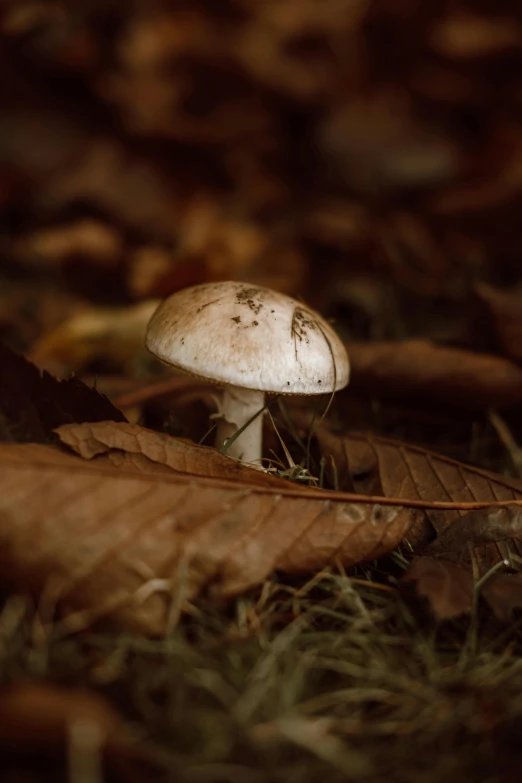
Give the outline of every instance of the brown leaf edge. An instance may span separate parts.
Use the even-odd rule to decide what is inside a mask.
[[[0,386],[0,440],[15,442],[32,442],[41,443],[52,442],[56,439],[52,431],[60,425],[74,422],[99,421],[109,420],[123,422],[128,421],[123,413],[105,396],[76,378],[58,380],[46,371],[41,371],[34,364],[5,345],[0,342],[0,362],[2,382]]]

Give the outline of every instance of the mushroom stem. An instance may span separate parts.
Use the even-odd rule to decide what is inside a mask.
[[[216,448],[221,449],[225,441],[229,438],[249,420],[264,407],[264,392],[225,384],[221,398],[221,407],[217,417]],[[262,433],[263,415],[261,414],[254,419],[226,450],[228,456],[246,463],[254,463],[255,467],[261,468],[262,446]]]

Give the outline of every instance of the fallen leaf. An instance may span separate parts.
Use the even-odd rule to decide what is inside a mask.
[[[502,507],[468,510],[462,509],[442,510],[426,508],[407,534],[409,542],[424,556],[414,558],[403,579],[416,582],[417,591],[428,599],[437,619],[446,619],[471,611],[473,592],[473,565],[478,566],[480,577],[502,562],[515,567],[522,552],[522,506],[509,504]],[[456,503],[522,500],[522,481],[506,478],[427,451],[422,448],[369,435],[350,434],[345,436],[337,436],[320,427],[316,434],[324,456],[335,464],[340,486],[356,492],[408,500],[416,498],[428,501],[449,500]],[[483,587],[482,594],[498,618],[505,621],[522,602],[522,574],[509,575],[493,574]]]
[[[37,365],[61,374],[71,370],[78,372],[91,362],[101,357],[106,360],[114,362],[124,369],[130,370],[145,366],[151,359],[144,345],[144,335],[148,323],[160,300],[149,299],[132,306],[111,308],[103,307],[92,307],[82,310],[40,338],[31,349],[29,357]]]
[[[502,353],[517,361],[522,361],[522,293],[518,291],[508,291],[498,289],[483,283],[474,286],[474,294],[482,306],[477,316],[477,330],[480,329],[490,341],[493,338],[495,348],[499,348]]]
[[[457,150],[432,126],[413,115],[410,103],[399,89],[391,87],[375,93],[371,92],[334,105],[333,111],[328,112],[320,127],[320,143],[324,156],[337,166],[340,177],[352,183],[352,187],[368,192],[389,192],[414,183],[419,187],[438,184],[454,177],[458,172],[459,164]]]
[[[96,134],[91,136],[79,154],[67,161],[55,175],[44,182],[38,196],[48,209],[58,213],[69,204],[79,200],[96,204],[102,211],[114,216],[125,224],[148,233],[157,231],[161,234],[168,226],[172,234],[179,196],[176,190],[176,183],[159,167],[143,156],[135,155],[121,143],[107,135]]]
[[[65,380],[58,380],[45,371],[41,372],[33,364],[4,345],[0,344],[0,364],[2,368],[2,382],[0,386],[0,440],[23,442],[47,442],[53,439],[53,429],[63,424],[78,421],[101,421],[105,420],[126,421],[125,417],[106,397],[76,378]]]
[[[420,556],[413,559],[401,581],[414,581],[418,594],[426,598],[437,620],[450,619],[471,611],[473,605],[474,583],[472,570],[468,567],[464,567],[445,557]],[[480,589],[480,594],[490,607],[497,619],[504,623],[509,623],[516,609],[522,608],[522,573],[499,573],[486,578]]]
[[[473,595],[473,576],[470,570],[449,561],[433,557],[424,556],[415,558],[401,580],[415,582],[418,594],[428,599],[431,608],[437,620],[450,619],[470,611],[472,607]]]
[[[479,509],[468,512],[458,519],[425,550],[429,560],[437,559],[447,576],[448,582],[452,580],[456,582],[465,580],[461,572],[466,571],[472,583],[472,566],[478,567],[480,577],[485,577],[480,593],[489,605],[497,618],[503,622],[509,622],[514,610],[522,606],[522,573],[498,573],[498,565],[503,564],[507,567],[516,568],[520,566],[520,559],[518,555],[522,541],[522,507],[508,505],[501,508]],[[440,599],[431,593],[428,584],[425,593],[437,614],[434,604]],[[499,556],[499,550],[503,553],[504,559]],[[458,590],[458,584],[454,584],[454,589]]]
[[[497,574],[485,583],[480,593],[487,602],[498,619],[503,622],[507,623],[511,621],[515,610],[522,608],[522,574],[517,573],[515,574]]]
[[[431,44],[438,53],[455,60],[468,61],[493,55],[511,48],[518,48],[522,35],[522,31],[516,19],[508,16],[497,18],[491,15],[483,16],[473,13],[468,10],[458,9],[453,14],[441,17],[434,29],[431,36]]]
[[[351,389],[371,394],[377,397],[402,397],[451,403],[473,409],[504,408],[519,405],[522,401],[522,368],[505,358],[439,345],[426,340],[406,340],[401,342],[348,343],[347,347],[352,367]]]
[[[16,758],[16,768],[22,779],[22,770],[26,769],[29,776],[36,763],[55,775],[54,779],[62,779],[64,764],[73,758],[80,764],[99,765],[99,775],[106,773],[117,781],[139,781],[140,777],[137,765],[141,761],[146,762],[145,755],[132,741],[123,719],[107,700],[95,692],[76,688],[70,689],[46,683],[24,682],[0,688],[0,748],[2,752],[0,763],[0,773],[4,767],[11,770],[10,761]]]
[[[130,258],[127,284],[132,297],[139,299],[154,297],[164,297],[182,288],[201,283],[206,281],[206,269],[202,260],[188,259],[181,259],[162,247],[147,245],[136,249]]]
[[[315,433],[327,465],[334,464],[340,488],[361,493],[401,499],[419,499],[427,501],[451,501],[456,503],[522,500],[522,481],[509,478],[458,462],[446,456],[427,451],[421,447],[371,435],[352,433],[342,436],[334,435],[322,426]],[[456,522],[462,523],[467,510],[441,510],[426,508],[422,518],[407,536],[416,547],[423,546],[437,535],[442,536],[446,530],[448,536],[454,534]],[[481,540],[490,556],[487,560],[491,565],[507,556],[508,549],[500,540],[502,528],[500,524],[487,542]],[[486,509],[474,511],[465,518],[471,520],[467,529],[468,541],[473,531],[478,532],[477,522],[486,515],[499,513],[505,520],[508,516],[504,508],[490,511]],[[498,543],[490,545],[492,540]]]
[[[430,544],[429,549],[430,554],[441,556],[453,556],[453,559],[464,559],[470,546],[475,548],[481,545],[501,542],[511,540],[522,541],[522,508],[517,505],[508,505],[500,508],[488,508],[472,510],[459,517]],[[509,549],[504,549],[504,558],[509,559]],[[483,565],[496,565],[494,561]]]
[[[41,612],[52,620],[55,605],[67,616],[70,629],[86,627],[102,617],[111,616],[112,626],[150,634],[164,634],[187,603],[206,588],[214,598],[227,598],[263,582],[272,571],[303,572],[315,571],[334,561],[347,565],[375,558],[393,549],[406,533],[418,512],[398,506],[356,502],[339,492],[333,500],[326,491],[297,488],[283,481],[277,488],[241,484],[235,480],[197,477],[186,474],[159,475],[112,468],[60,452],[49,445],[0,444],[0,571],[4,582],[19,590],[40,595]]]
[[[285,484],[279,479],[261,471],[251,469],[210,447],[196,445],[190,441],[177,438],[136,425],[118,422],[102,422],[66,425],[57,428],[56,432],[61,441],[72,449],[80,456],[89,460],[100,455],[106,455],[108,462],[119,467],[127,465],[149,473],[159,466],[164,466],[173,471],[199,476],[213,477],[234,480],[249,485],[268,486],[284,488]],[[136,461],[136,456],[144,459]]]
[[[77,689],[71,690],[48,684],[27,682],[0,688],[0,743],[4,749],[18,747],[30,752],[41,751],[52,754],[59,749],[65,749],[69,733],[76,723],[89,723],[98,736],[100,747],[104,746],[112,735],[123,728],[123,720],[105,699],[92,692]]]
[[[24,237],[15,244],[13,249],[16,257],[20,260],[24,266],[60,266],[72,258],[79,257],[87,259],[93,264],[97,264],[109,266],[117,264],[123,253],[123,244],[122,239],[114,229],[100,221],[95,221],[91,219],[83,219],[70,224],[65,224],[43,229]]]

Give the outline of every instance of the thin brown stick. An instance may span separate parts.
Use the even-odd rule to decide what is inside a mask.
[[[183,392],[193,391],[198,388],[203,387],[212,390],[212,385],[208,384],[203,381],[188,383],[187,378],[175,376],[164,380],[155,382],[124,394],[111,401],[118,408],[132,407],[171,394],[182,391]]]

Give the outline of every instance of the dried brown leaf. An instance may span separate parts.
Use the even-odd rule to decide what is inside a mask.
[[[452,501],[456,503],[522,500],[522,481],[509,478],[458,462],[448,457],[430,452],[420,447],[370,435],[353,433],[343,436],[334,435],[321,427],[316,434],[323,454],[331,464],[335,464],[340,487],[346,490],[353,489],[357,492],[394,498],[433,501]],[[460,538],[453,548],[461,550],[465,541],[481,547],[480,558],[486,568],[508,556],[509,548],[504,539],[518,536],[519,509],[515,507],[513,513],[508,509],[478,510],[466,515],[466,510],[448,510],[426,509],[421,519],[409,534],[410,541],[417,547],[427,543],[435,535],[457,535],[457,530],[461,530]],[[514,544],[515,551],[522,551],[522,545]],[[497,526],[493,526],[494,519],[499,520]],[[461,527],[455,527],[457,521]]]
[[[0,440],[44,442],[53,439],[52,430],[62,424],[77,421],[98,421],[102,420],[125,421],[125,416],[104,396],[75,378],[59,381],[45,371],[41,372],[36,366],[0,343],[0,365],[2,369],[2,382],[0,386]]]
[[[66,261],[77,258],[84,258],[95,264],[103,266],[113,266],[118,263],[123,251],[123,242],[121,237],[115,229],[102,222],[89,219],[83,219],[70,224],[64,224],[40,230],[18,241],[14,247],[14,253],[24,266],[34,266],[51,267],[63,265]]]
[[[234,480],[247,485],[252,485],[284,488],[285,484],[282,480],[269,475],[264,472],[251,469],[210,447],[196,445],[190,441],[177,438],[132,424],[111,422],[99,422],[101,423],[64,425],[56,430],[61,441],[86,460],[105,454],[108,462],[119,467],[134,464],[138,470],[150,471],[159,466],[164,466],[174,471],[194,475]],[[143,457],[141,461],[135,462],[136,455]]]
[[[455,60],[467,61],[490,56],[514,47],[518,47],[522,38],[522,31],[515,18],[508,16],[497,18],[491,15],[483,16],[473,13],[468,10],[458,10],[451,15],[442,18],[435,26],[431,38],[433,48],[441,54]]]
[[[408,340],[401,342],[350,343],[348,348],[352,365],[352,388],[370,393],[380,397],[412,397],[429,401],[447,402],[475,409],[483,409],[491,407],[502,408],[518,405],[522,402],[522,368],[505,358],[438,345],[426,340]]]
[[[150,161],[134,155],[118,142],[106,136],[92,138],[79,155],[71,161],[69,166],[63,166],[56,176],[46,181],[39,196],[43,204],[59,213],[64,206],[79,199],[94,203],[107,213],[115,216],[126,224],[138,227],[148,232],[161,231],[172,224],[177,207],[177,194],[172,182],[159,167],[155,167]]]
[[[187,602],[207,588],[215,598],[232,596],[262,582],[274,568],[286,572],[305,572],[319,569],[334,561],[349,565],[379,556],[395,547],[411,525],[415,512],[398,506],[353,502],[353,497],[336,494],[332,500],[326,491],[296,488],[290,484],[276,488],[240,484],[234,480],[223,480],[179,474],[165,475],[139,473],[126,469],[115,469],[40,445],[0,444],[0,574],[8,584],[40,595],[41,612],[51,620],[56,605],[68,617],[69,629],[85,627],[101,617],[111,616],[113,625],[150,634],[163,634]]]
[[[480,593],[487,602],[497,618],[503,622],[509,623],[512,619],[513,613],[516,609],[522,608],[522,574],[500,574],[496,575],[486,582]]]
[[[440,620],[456,617],[471,610],[473,599],[473,577],[471,571],[452,562],[438,558],[424,556],[414,558],[408,570],[403,577],[403,581],[412,581],[416,583],[417,592],[428,600],[435,616]]]
[[[502,562],[517,568],[522,550],[522,509],[520,505],[507,505],[495,508],[438,510],[426,508],[408,534],[408,540],[425,555],[415,558],[403,579],[416,582],[417,591],[428,599],[435,615],[439,620],[454,617],[471,609],[473,592],[473,564],[478,567],[481,576]],[[317,435],[324,456],[334,459],[341,485],[360,492],[394,498],[452,501],[456,503],[522,500],[522,481],[493,474],[417,447],[373,436],[352,434],[340,438],[320,428]],[[493,573],[482,589],[482,593],[498,618],[505,621],[522,602],[522,574],[506,575]],[[436,538],[426,547],[435,533]]]
[[[26,779],[24,771],[27,767],[27,779],[33,779],[30,773],[36,764],[42,765],[46,774],[44,779],[62,779],[66,759],[74,754],[79,764],[86,761],[85,756],[89,756],[90,766],[95,759],[113,780],[129,783],[140,780],[146,771],[142,762],[146,763],[146,749],[138,746],[133,742],[122,718],[107,700],[95,692],[77,688],[69,689],[48,684],[35,682],[26,682],[0,688],[0,746],[2,753],[0,763],[0,773],[15,766],[20,778]]]
[[[517,361],[522,361],[522,293],[518,291],[508,291],[499,289],[483,283],[474,286],[474,294],[482,305],[482,307],[477,319],[477,327],[486,332],[489,339],[494,338],[495,347],[500,349],[502,353]]]
[[[486,576],[480,592],[491,608],[497,618],[503,622],[509,622],[515,609],[522,607],[522,573],[495,573],[499,570],[487,573],[487,569],[503,563],[513,568],[520,567],[521,561],[517,554],[521,547],[512,546],[522,542],[522,507],[509,505],[502,508],[486,509],[477,509],[466,514],[456,521],[425,550],[431,560],[436,557],[446,571],[448,580],[464,580],[463,575],[455,568],[463,566],[472,581],[472,560],[479,567],[481,576]],[[507,559],[495,557],[495,548],[490,545],[494,543]],[[432,604],[439,599],[430,595],[428,585],[425,594]],[[458,585],[454,584],[454,589],[458,590]]]
[[[74,723],[89,723],[99,736],[102,747],[112,735],[122,731],[124,725],[122,719],[105,699],[92,692],[81,690],[70,690],[52,685],[29,682],[1,688],[0,693],[0,743],[4,749],[17,747],[22,748],[29,752],[40,751],[50,755],[60,749],[64,749],[68,739],[67,735]]]
[[[473,604],[474,583],[472,569],[458,564],[445,557],[422,556],[414,558],[402,580],[415,582],[417,592],[428,599],[431,609],[438,620],[449,619],[471,611]],[[480,594],[490,607],[496,617],[503,623],[511,622],[514,610],[522,608],[522,573],[503,573],[487,576],[480,588]]]
[[[496,544],[513,539],[518,542],[522,541],[522,508],[517,505],[508,505],[501,508],[471,510],[463,515],[442,532],[429,548],[429,554],[437,556],[445,556],[454,559],[466,559],[470,547],[474,548],[486,544]],[[509,558],[509,549],[503,547],[504,557]]]
[[[148,323],[160,300],[155,299],[148,299],[132,306],[122,307],[94,307],[84,308],[52,330],[42,335],[31,348],[29,358],[39,366],[62,375],[72,370],[79,372],[94,361],[101,358],[127,370],[132,374],[132,370],[143,368],[152,359],[144,346],[144,334]]]
[[[323,122],[320,131],[320,143],[322,150],[336,165],[341,176],[362,191],[373,192],[391,191],[414,183],[418,186],[434,185],[456,175],[459,165],[457,152],[451,143],[432,127],[422,123],[412,113],[411,104],[402,91],[394,88],[348,100],[346,104],[336,105]]]

